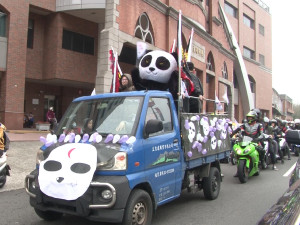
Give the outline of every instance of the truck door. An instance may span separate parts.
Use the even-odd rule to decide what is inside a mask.
[[[156,199],[159,205],[179,195],[181,187],[181,168],[179,146],[179,133],[174,126],[174,120],[177,119],[172,117],[170,102],[170,98],[156,97],[149,98],[147,112],[145,118],[145,125],[149,119],[156,119],[162,121],[163,125],[163,130],[156,133],[150,134],[150,136],[144,140],[145,164],[147,177],[152,186]]]

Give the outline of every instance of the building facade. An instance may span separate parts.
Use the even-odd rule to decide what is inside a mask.
[[[261,109],[265,115],[272,116],[271,37],[271,16],[260,2],[251,0],[204,0],[129,0],[46,0],[42,1],[32,0],[21,1],[0,0],[0,119],[10,129],[18,129],[23,127],[24,114],[31,112],[35,115],[35,121],[44,121],[48,107],[53,106],[59,120],[73,98],[85,95],[90,95],[93,89],[98,93],[110,92],[112,78],[111,63],[109,59],[109,51],[113,48],[118,54],[120,65],[123,72],[130,73],[136,62],[136,44],[140,41],[146,42],[149,50],[160,49],[168,51],[177,35],[178,10],[182,10],[182,32],[183,48],[186,48],[190,33],[194,29],[192,60],[195,66],[197,75],[203,83],[204,95],[207,99],[215,100],[216,95],[221,101],[223,96],[228,96],[229,104],[223,103],[223,110],[239,121],[245,116],[249,107],[242,99],[248,96],[248,100],[257,108]],[[233,34],[239,44],[247,74],[247,79],[239,79],[246,71],[236,70],[237,60],[236,48],[232,43]],[[202,108],[206,112],[212,112],[216,109],[213,101],[205,101]],[[234,32],[229,32],[227,20]]]

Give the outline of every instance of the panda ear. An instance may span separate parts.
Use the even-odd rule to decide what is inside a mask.
[[[172,51],[171,56],[172,54],[175,59],[177,63],[178,66],[178,56],[177,51],[174,52],[173,53]]]

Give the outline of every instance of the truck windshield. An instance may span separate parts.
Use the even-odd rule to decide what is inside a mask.
[[[114,134],[125,135],[134,135],[136,131],[137,126],[140,116],[140,112],[142,105],[143,97],[121,97],[97,99],[75,102],[71,104],[59,124],[56,134],[60,134],[64,133],[67,134],[72,132],[76,134],[83,134],[87,133],[90,134],[97,132],[102,135]]]

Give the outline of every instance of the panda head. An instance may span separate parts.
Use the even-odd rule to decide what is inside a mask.
[[[144,55],[140,62],[139,67],[139,69],[140,77],[145,80],[150,80],[155,81],[161,83],[168,83],[173,72],[173,71],[177,69],[177,64],[176,60],[173,55],[167,52],[158,50],[154,50]]]

